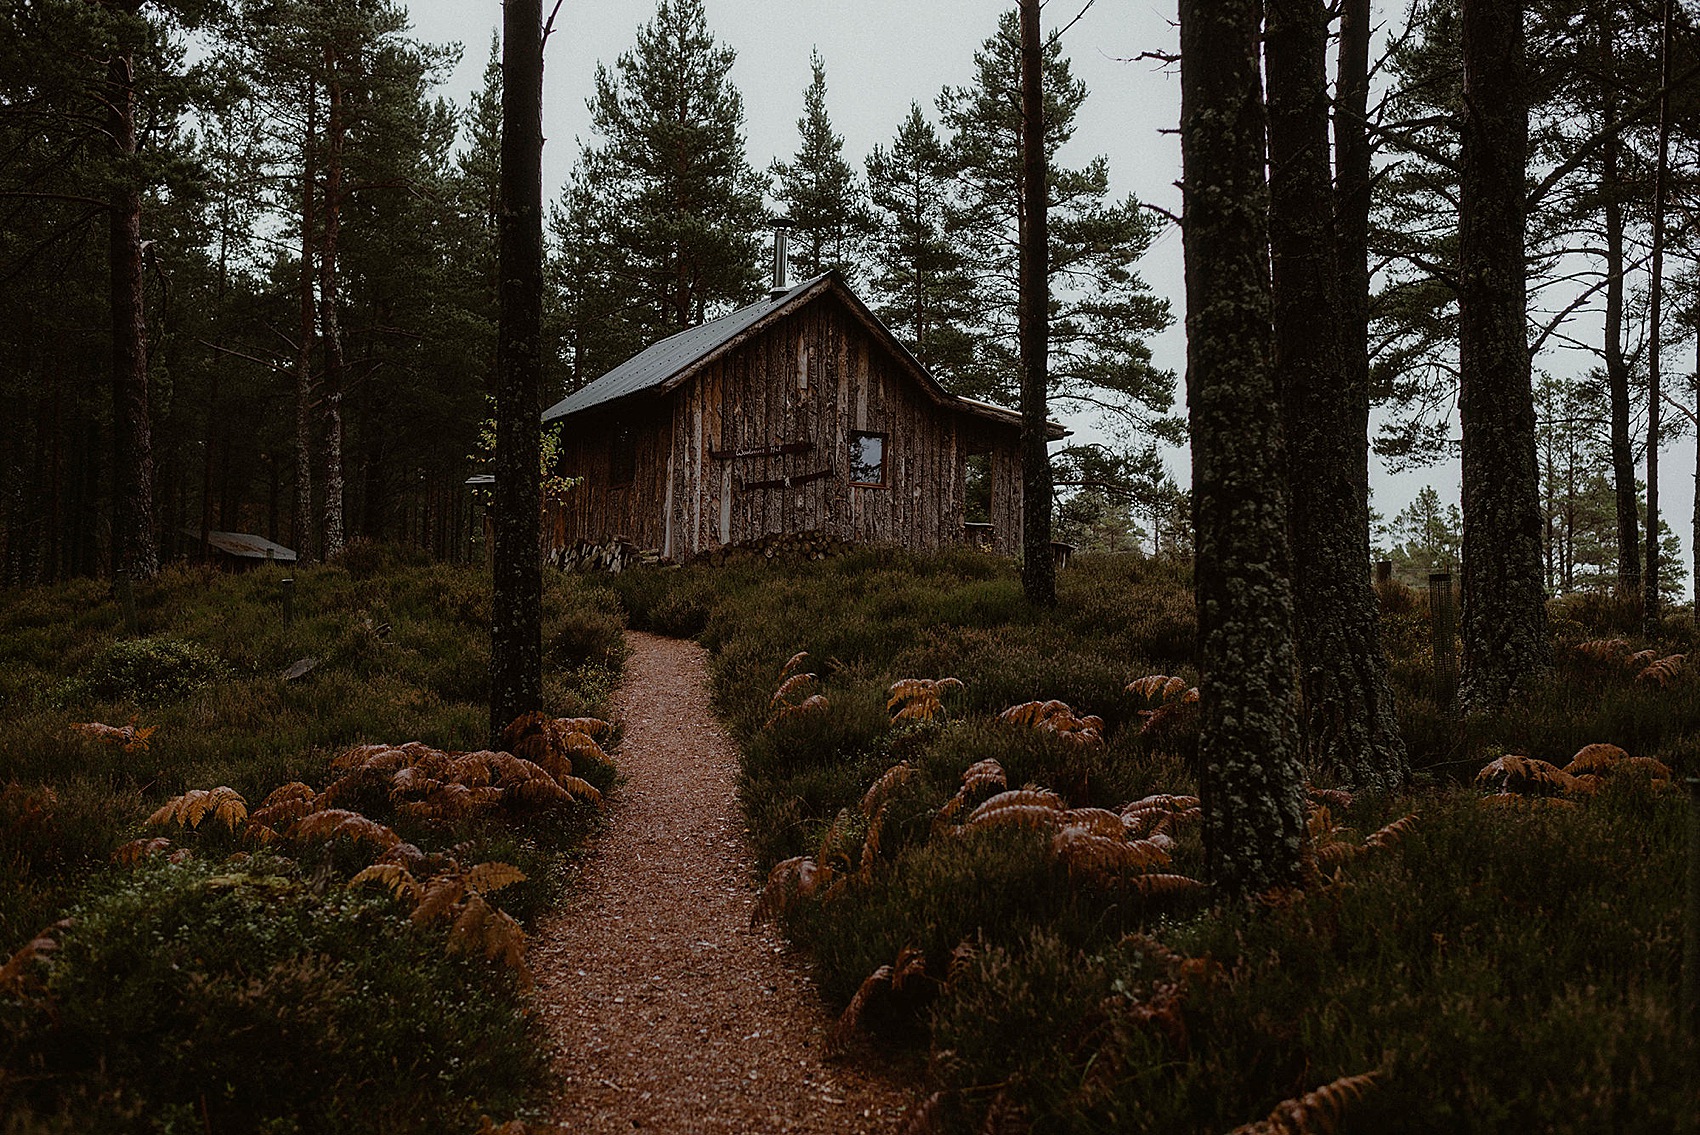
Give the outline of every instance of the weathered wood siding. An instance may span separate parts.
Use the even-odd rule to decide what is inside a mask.
[[[846,541],[933,549],[963,540],[965,458],[970,450],[992,453],[994,549],[1012,555],[1019,547],[1021,483],[1016,428],[937,402],[839,301],[824,297],[793,312],[705,367],[674,391],[630,407],[575,415],[564,426],[562,470],[585,479],[557,517],[551,536],[556,547],[620,536],[679,560],[767,536],[818,533]],[[852,485],[849,476],[851,432],[885,434],[884,485]],[[636,475],[627,489],[608,485],[613,440],[621,423],[630,425],[636,446]]]

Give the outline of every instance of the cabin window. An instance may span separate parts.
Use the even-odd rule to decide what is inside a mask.
[[[853,432],[849,434],[849,479],[852,484],[880,486],[885,484],[885,463],[886,435],[881,433]]]
[[[964,469],[964,522],[971,524],[992,524],[993,476],[992,453],[988,450],[967,452]]]
[[[609,483],[611,487],[621,487],[631,485],[635,477],[636,460],[635,443],[633,432],[630,427],[619,427],[614,432],[611,438]]]

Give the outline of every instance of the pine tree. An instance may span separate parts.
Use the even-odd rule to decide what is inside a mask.
[[[636,47],[620,56],[612,69],[599,65],[589,109],[599,142],[585,146],[561,211],[570,219],[568,230],[586,227],[600,234],[600,254],[587,263],[581,292],[599,291],[624,327],[613,334],[646,343],[702,321],[724,309],[753,299],[759,288],[765,181],[750,168],[744,154],[742,100],[729,78],[735,51],[716,42],[708,29],[701,0],[661,0],[654,18],[638,30]]]
[[[1535,427],[1526,313],[1525,181],[1529,113],[1522,3],[1505,0],[1464,0],[1461,12],[1464,87],[1459,215],[1459,407],[1462,432],[1463,559],[1462,664],[1458,699],[1466,709],[1494,714],[1503,709],[1514,691],[1550,660],[1542,574],[1535,451]]]
[[[1102,156],[1074,171],[1058,164],[1057,153],[1073,134],[1075,117],[1089,92],[1072,74],[1058,37],[1051,36],[1042,47],[1044,150],[1048,179],[1050,314],[1048,342],[1051,405],[1105,412],[1115,433],[1144,432],[1179,440],[1181,424],[1168,416],[1173,396],[1173,375],[1155,368],[1143,339],[1169,323],[1169,307],[1138,278],[1136,266],[1156,234],[1156,225],[1132,195],[1119,202],[1108,200],[1108,166]],[[971,330],[975,338],[973,361],[953,375],[955,392],[1014,405],[1019,384],[1018,270],[1022,188],[1019,19],[1011,10],[975,55],[976,73],[971,85],[944,89],[937,103],[946,129],[958,193],[953,228],[976,272]]]
[[[854,279],[857,267],[858,251],[873,225],[864,190],[852,166],[843,158],[843,138],[832,130],[825,104],[825,64],[817,50],[811,53],[812,82],[804,94],[804,114],[797,122],[801,143],[791,162],[773,161],[770,171],[776,180],[776,196],[785,205],[794,240],[790,247],[790,266],[799,278],[808,278],[830,269]]]
[[[1180,0],[1180,17],[1188,374],[1196,538],[1195,581],[1200,641],[1200,774],[1206,858],[1213,882],[1229,895],[1249,895],[1297,881],[1305,824],[1294,706],[1293,597],[1287,531],[1287,492],[1275,378],[1270,365],[1270,311],[1264,108],[1258,64],[1262,8],[1261,0]]]
[[[948,153],[918,104],[912,104],[889,149],[877,145],[865,161],[870,197],[879,217],[868,253],[874,310],[934,376],[954,387],[973,358],[973,340],[965,330],[973,312],[974,284],[964,251],[953,232],[952,171]]]
[[[1360,371],[1348,367],[1329,156],[1326,69],[1328,19],[1323,0],[1268,0],[1265,43],[1268,108],[1270,226],[1274,321],[1274,367],[1280,375],[1290,484],[1296,488],[1290,505],[1296,576],[1297,640],[1304,697],[1306,741],[1313,763],[1339,772],[1355,785],[1390,789],[1402,784],[1409,772],[1380,638],[1378,605],[1368,577],[1367,439],[1368,389],[1350,381]]]

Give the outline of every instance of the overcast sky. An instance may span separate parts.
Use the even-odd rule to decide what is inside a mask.
[[[809,51],[818,47],[826,66],[829,114],[849,160],[858,165],[875,144],[888,144],[912,102],[919,102],[936,123],[934,100],[942,87],[970,81],[974,52],[994,29],[1005,0],[704,0],[709,24],[718,40],[738,52],[732,78],[744,98],[748,155],[757,169],[796,152],[803,91],[810,81]],[[1150,61],[1132,61],[1143,52],[1174,52],[1178,43],[1171,0],[1047,0],[1043,18],[1047,29],[1066,23],[1087,9],[1065,36],[1065,50],[1090,92],[1063,160],[1078,165],[1101,153],[1109,160],[1112,189],[1179,213],[1180,145],[1171,132],[1178,119],[1179,75]],[[590,128],[586,102],[598,61],[610,65],[634,44],[636,28],[654,15],[655,0],[600,0],[593,4],[565,0],[547,46],[544,103],[546,199],[556,197]],[[461,104],[479,86],[501,10],[500,0],[405,0],[420,40],[463,44],[462,62],[440,92]],[[1184,375],[1183,282],[1179,233],[1167,229],[1143,262],[1142,276],[1174,308],[1175,324],[1151,341],[1158,365]],[[1375,508],[1391,517],[1425,484],[1435,484],[1444,500],[1458,501],[1458,469],[1454,461],[1395,477],[1372,467]],[[1666,455],[1661,487],[1662,511],[1689,546],[1694,445],[1689,439]],[[1188,482],[1185,451],[1174,451],[1168,465],[1182,483]],[[1539,362],[1558,372],[1575,361],[1544,357]],[[1378,0],[1376,9],[1403,14],[1403,2]]]

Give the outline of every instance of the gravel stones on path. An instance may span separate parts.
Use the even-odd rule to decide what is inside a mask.
[[[749,927],[755,891],[735,785],[738,751],[711,714],[703,649],[693,643],[629,631],[630,657],[616,707],[626,732],[615,758],[623,776],[606,831],[599,837],[563,909],[540,925],[530,948],[536,1005],[555,1046],[562,1087],[553,1120],[573,1132],[886,1133],[899,1131],[914,1101],[910,1091],[883,1075],[820,1057],[829,1018],[798,957],[768,928]]]

